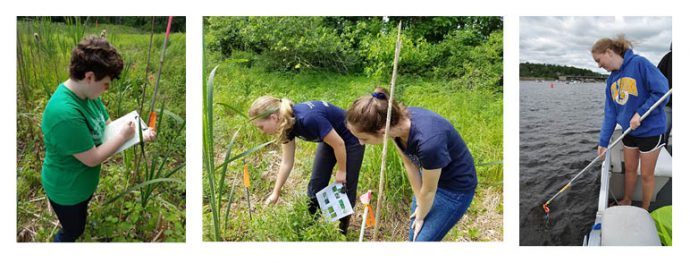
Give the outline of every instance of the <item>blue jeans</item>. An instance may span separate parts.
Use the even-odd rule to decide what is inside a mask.
[[[441,241],[445,235],[449,232],[462,217],[470,205],[475,194],[474,190],[466,192],[454,192],[441,188],[437,188],[432,207],[424,220],[422,228],[417,237],[416,241]],[[414,236],[414,222],[415,218],[412,218],[410,223],[409,240],[412,241]],[[412,207],[413,214],[417,206],[416,200],[413,196]]]

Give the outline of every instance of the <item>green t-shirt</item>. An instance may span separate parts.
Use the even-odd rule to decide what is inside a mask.
[[[100,98],[93,100],[80,98],[63,84],[59,85],[47,104],[43,114],[42,129],[46,153],[42,168],[42,184],[47,195],[54,202],[61,205],[73,205],[88,199],[95,191],[99,180],[100,164],[94,167],[89,167],[74,157],[73,154],[84,152],[102,143],[106,122],[110,118]]]

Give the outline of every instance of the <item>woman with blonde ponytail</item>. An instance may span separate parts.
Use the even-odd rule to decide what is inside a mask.
[[[649,209],[651,199],[654,189],[654,171],[660,150],[665,144],[666,117],[664,109],[668,99],[661,105],[652,111],[642,124],[639,118],[670,89],[667,79],[657,68],[645,58],[633,53],[631,42],[621,35],[615,39],[607,38],[600,39],[592,46],[591,53],[593,58],[599,67],[611,73],[608,78],[605,89],[605,113],[599,140],[598,155],[602,156],[609,144],[610,139],[617,123],[625,130],[629,127],[634,130],[623,138],[625,170],[624,198],[620,203],[627,206],[632,203],[631,198],[636,182],[639,163],[642,180],[642,189],[643,195],[642,208]]]
[[[425,109],[413,107],[405,107],[393,101],[392,106],[390,128],[388,136],[394,140],[398,154],[402,160],[414,195],[411,207],[412,212],[409,233],[409,241],[440,241],[447,233],[462,217],[472,201],[477,183],[476,173],[473,159],[468,149],[454,126],[440,115]],[[346,113],[347,127],[363,144],[383,144],[388,105],[388,94],[385,89],[377,88],[371,95],[361,97],[353,103]]]
[[[285,183],[293,167],[296,147],[295,136],[303,140],[318,143],[307,192],[310,198],[309,211],[314,215],[318,210],[318,204],[315,196],[317,192],[328,186],[334,166],[336,168],[335,181],[344,185],[351,205],[355,206],[359,173],[364,155],[364,148],[346,127],[345,122],[345,111],[337,106],[324,101],[310,101],[294,104],[287,98],[280,99],[270,96],[261,96],[254,101],[249,110],[249,116],[253,119],[252,124],[266,134],[274,135],[282,147],[282,157],[274,189],[270,196],[266,199],[265,204],[276,204],[281,194],[281,188]],[[340,229],[343,234],[347,232],[350,216],[340,218]]]

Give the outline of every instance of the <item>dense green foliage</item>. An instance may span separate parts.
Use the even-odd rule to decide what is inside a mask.
[[[558,79],[559,76],[574,76],[591,77],[604,78],[608,75],[597,73],[587,69],[583,69],[570,66],[555,65],[547,64],[538,64],[532,63],[526,62],[528,63],[520,63],[520,77],[544,78],[547,79]]]
[[[134,32],[131,33],[145,33],[151,31],[152,17],[126,16],[94,16],[90,17],[76,17],[87,26],[97,27],[101,24],[107,24],[109,28],[115,25],[119,25]],[[182,16],[178,16],[173,19],[171,26],[171,33],[184,33],[186,30],[186,17]],[[154,17],[153,26],[154,32],[165,32],[167,27],[168,17],[162,16]],[[67,23],[71,19],[76,19],[73,17],[51,17],[50,20],[56,23]],[[18,20],[21,21],[29,22],[43,18],[29,17],[19,17]]]
[[[393,50],[389,47],[395,43],[397,21],[402,21],[405,29],[402,37],[405,50],[400,60],[399,73],[404,74],[440,78],[463,78],[472,82],[474,86],[486,88],[502,86],[502,19],[498,17],[392,17],[388,21],[378,17],[210,17],[205,20],[207,30],[205,37],[212,55],[211,60],[246,59],[250,66],[257,65],[268,70],[289,71],[317,70],[351,74],[363,73],[382,82],[392,70]]]
[[[394,18],[387,23],[379,18],[308,17],[304,18],[261,17],[235,18],[212,17],[205,20],[205,77],[218,65],[212,90],[212,103],[204,113],[214,117],[204,123],[213,123],[203,133],[213,133],[211,156],[215,163],[222,163],[231,144],[233,155],[274,139],[252,126],[245,115],[253,100],[262,95],[286,97],[297,103],[309,100],[324,100],[345,109],[357,98],[371,93],[375,86],[386,86],[391,72],[395,45]],[[499,84],[502,70],[502,35],[500,30],[478,35],[480,25],[467,25],[467,29],[443,34],[428,28],[442,28],[440,21],[437,27],[421,25],[414,30],[403,27],[403,45],[395,97],[407,105],[426,108],[439,113],[453,123],[467,144],[477,164],[479,183],[475,200],[463,219],[447,236],[445,240],[461,241],[502,239],[503,128],[502,123],[502,88]],[[313,241],[358,240],[362,208],[359,202],[347,236],[338,235],[337,224],[314,220],[306,208],[306,190],[317,144],[298,140],[294,166],[277,205],[267,206],[262,203],[272,190],[280,161],[280,145],[273,144],[228,165],[225,180],[211,180],[206,169],[203,175],[203,240],[264,241]],[[386,165],[385,194],[379,233],[380,240],[399,241],[406,240],[412,193],[400,159],[391,146]],[[382,145],[367,145],[359,179],[358,194],[378,189]],[[220,238],[216,238],[214,214],[218,210],[230,218],[220,224]],[[245,190],[242,181],[243,162],[247,164],[252,186]],[[231,190],[217,200],[217,184],[225,184]],[[303,58],[314,58],[308,64],[292,61],[287,53]],[[438,54],[431,52],[432,46],[447,53]],[[434,18],[417,19],[433,25]],[[367,229],[366,239],[371,239],[372,229]]]
[[[45,152],[41,130],[42,113],[49,98],[58,85],[69,78],[68,69],[71,50],[85,35],[99,35],[105,29],[107,39],[117,48],[125,62],[125,68],[120,76],[101,97],[112,119],[116,119],[136,109],[144,116],[148,116],[149,107],[158,68],[161,49],[165,36],[164,32],[156,31],[153,38],[149,71],[145,70],[151,33],[132,33],[146,32],[146,28],[132,28],[122,25],[98,24],[86,24],[78,18],[61,18],[67,23],[57,23],[48,18],[32,18],[18,21],[17,30],[17,241],[51,241],[58,228],[58,220],[50,208],[41,184],[41,167]],[[80,241],[164,241],[183,242],[185,238],[185,126],[185,33],[171,34],[166,53],[155,110],[159,113],[156,140],[141,147],[134,147],[112,157],[103,163],[99,185],[90,204],[86,230]]]

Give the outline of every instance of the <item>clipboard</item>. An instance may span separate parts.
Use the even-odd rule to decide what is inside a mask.
[[[119,153],[131,147],[140,143],[140,132],[148,132],[148,127],[144,121],[140,117],[137,111],[135,110],[113,121],[105,127],[104,138],[103,143],[113,138],[120,132],[122,127],[130,121],[134,121],[136,125],[135,129],[135,133],[133,137],[116,150],[115,154]]]

